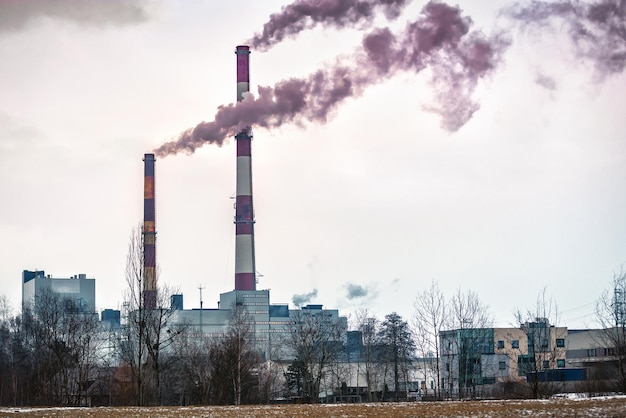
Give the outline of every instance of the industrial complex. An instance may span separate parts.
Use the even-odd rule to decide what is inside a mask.
[[[282,362],[287,366],[297,355],[281,344],[294,329],[294,324],[312,317],[326,322],[339,331],[333,338],[333,343],[344,348],[338,360],[345,364],[341,394],[337,395],[336,382],[330,381],[319,395],[354,402],[372,400],[372,392],[383,394],[398,383],[406,396],[466,397],[471,396],[509,396],[504,390],[516,390],[515,384],[532,381],[557,384],[564,390],[579,390],[583,381],[599,377],[619,361],[612,343],[604,338],[603,330],[571,330],[551,324],[544,317],[524,324],[519,328],[477,328],[443,330],[437,335],[439,351],[424,358],[410,356],[401,381],[392,381],[387,372],[371,388],[364,384],[372,376],[362,331],[349,331],[347,317],[341,315],[337,309],[326,309],[320,304],[310,304],[292,309],[286,303],[271,303],[270,289],[257,289],[254,229],[255,222],[251,156],[253,135],[251,126],[241,126],[235,136],[236,146],[235,248],[234,289],[220,295],[217,307],[195,309],[184,309],[182,294],[161,295],[157,279],[156,166],[155,153],[144,154],[144,211],[141,235],[141,309],[150,310],[168,309],[171,313],[170,323],[187,326],[197,338],[218,338],[226,333],[236,312],[243,312],[251,331],[251,342],[264,361]],[[53,277],[42,270],[24,270],[22,276],[22,309],[37,307],[39,295],[51,291],[69,302],[75,312],[95,314],[95,279],[83,274],[67,277]],[[243,101],[249,89],[249,68],[250,50],[248,46],[236,46],[237,101]],[[101,322],[108,324],[112,333],[124,327],[132,310],[105,309],[101,314]]]

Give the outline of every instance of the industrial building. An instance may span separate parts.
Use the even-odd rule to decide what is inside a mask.
[[[595,329],[573,330],[552,325],[544,318],[537,318],[536,321],[526,323],[517,328],[473,328],[442,331],[440,335],[440,356],[442,365],[441,386],[444,396],[455,397],[476,397],[493,396],[497,397],[522,396],[520,383],[539,384],[545,396],[557,392],[601,391],[618,379],[618,354],[610,337],[612,329]],[[590,387],[591,381],[596,386]]]
[[[45,292],[51,292],[57,295],[62,299],[71,302],[72,308],[77,310],[82,313],[95,313],[95,278],[87,278],[86,274],[79,274],[69,277],[54,277],[45,274],[45,271],[41,270],[30,271],[25,269],[22,273],[22,309],[28,309],[35,310],[39,299]]]
[[[242,309],[246,314],[253,336],[253,343],[265,359],[278,358],[282,360],[293,359],[293,354],[284,349],[284,341],[293,328],[294,321],[302,320],[308,316],[321,318],[344,332],[339,342],[345,343],[345,330],[347,330],[347,318],[339,316],[339,311],[335,309],[323,309],[323,305],[313,304],[306,305],[298,309],[289,309],[288,304],[270,304],[270,290],[235,291],[220,294],[219,308],[213,309],[182,309],[174,310],[172,318],[173,323],[189,325],[195,332],[204,337],[220,337],[227,330],[235,310]]]

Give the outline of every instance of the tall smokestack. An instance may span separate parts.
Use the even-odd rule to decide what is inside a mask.
[[[256,290],[254,242],[254,217],[252,193],[251,148],[252,135],[251,127],[243,128],[235,137],[237,146],[237,169],[235,214],[236,236],[235,259],[235,290]],[[244,93],[249,92],[249,57],[250,51],[248,46],[236,46],[237,76],[237,101],[244,101]]]
[[[144,220],[142,232],[143,244],[143,299],[144,307],[148,309],[152,309],[156,308],[156,240],[155,217],[155,181],[154,177],[155,173],[155,158],[154,154],[144,154]]]

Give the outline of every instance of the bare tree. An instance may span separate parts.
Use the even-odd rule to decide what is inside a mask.
[[[128,370],[134,391],[134,398],[139,406],[144,406],[144,365],[147,361],[146,356],[147,310],[144,305],[143,289],[144,275],[144,264],[143,237],[141,224],[131,231],[126,260],[125,278],[127,286],[124,295],[123,314],[125,321],[118,343],[118,350],[124,366],[123,370]]]
[[[172,356],[165,356],[168,352],[168,350],[175,340],[188,331],[188,324],[175,322],[173,317],[174,313],[170,305],[170,296],[179,292],[166,285],[161,285],[157,287],[155,298],[156,304],[155,309],[146,309],[145,315],[146,321],[145,332],[146,330],[145,338],[147,358],[147,363],[150,367],[150,376],[153,381],[153,385],[156,389],[153,393],[156,397],[153,396],[152,402],[158,404],[163,404],[163,383],[161,378],[163,370],[166,366],[171,366]]]
[[[292,365],[293,375],[301,384],[299,392],[307,402],[318,402],[321,384],[325,377],[329,367],[341,352],[343,345],[341,339],[345,331],[345,324],[329,315],[323,312],[315,313],[305,313],[301,310],[295,312],[291,322],[285,344],[296,357]]]
[[[6,405],[8,399],[11,399],[12,386],[11,365],[12,361],[11,328],[12,310],[9,299],[4,295],[0,295],[0,370],[6,371],[0,375],[0,404]]]
[[[518,308],[514,313],[514,318],[527,340],[527,354],[519,356],[518,367],[527,377],[527,381],[530,386],[533,398],[538,398],[547,394],[551,391],[551,383],[543,376],[549,369],[554,368],[558,357],[564,355],[565,347],[557,347],[556,338],[565,340],[565,332],[556,327],[559,321],[559,312],[555,301],[546,295],[545,286],[538,295],[534,306],[523,311]]]
[[[212,346],[215,342],[198,330],[191,329],[182,334],[175,341],[172,348],[173,354],[178,360],[177,367],[170,369],[168,386],[175,393],[170,393],[170,399],[174,400],[173,395],[177,396],[175,403],[180,405],[199,404],[210,404],[210,398],[212,378],[212,367],[209,356]]]
[[[9,298],[4,294],[0,296],[0,326],[7,329],[10,321],[13,316],[13,309],[10,302]]]
[[[611,288],[604,291],[599,299],[596,303],[596,315],[597,319],[604,331],[604,339],[603,343],[607,346],[607,353],[612,358],[615,365],[615,373],[618,383],[618,390],[626,393],[626,274],[623,270],[618,273],[614,274],[611,284]]]
[[[98,362],[100,345],[102,341],[97,316],[94,312],[81,311],[75,301],[64,298],[60,295],[49,290],[43,290],[37,296],[33,311],[26,309],[26,329],[29,335],[29,342],[39,386],[40,402],[53,405],[84,405],[86,383]]]
[[[39,395],[33,390],[36,386],[34,358],[32,347],[32,334],[25,325],[25,323],[32,324],[33,323],[31,310],[27,310],[23,313],[7,318],[3,321],[3,333],[2,344],[6,361],[2,369],[3,370],[2,377],[8,383],[3,388],[3,403],[7,405],[19,406],[32,405],[35,401],[35,397]]]
[[[356,317],[356,327],[361,332],[362,338],[362,346],[360,347],[362,351],[359,355],[359,362],[362,358],[365,368],[365,375],[367,391],[367,402],[373,401],[373,392],[376,382],[378,356],[379,350],[377,350],[377,337],[379,329],[379,320],[374,316],[370,315],[367,310],[362,310],[357,312]]]
[[[102,362],[102,353],[101,349],[105,343],[104,335],[101,332],[101,325],[98,320],[98,315],[95,313],[75,313],[66,318],[68,321],[68,343],[72,351],[72,357],[74,361],[74,371],[73,376],[74,380],[73,389],[75,396],[74,401],[76,405],[89,405],[88,398],[91,395],[89,382],[91,381],[97,368]]]
[[[425,358],[435,356],[435,373],[436,377],[435,392],[435,398],[441,397],[440,388],[441,376],[440,353],[440,334],[443,329],[446,318],[446,305],[445,296],[438,286],[437,282],[433,280],[430,287],[417,294],[414,304],[415,310],[413,320],[416,347],[421,356]]]
[[[283,368],[276,362],[270,359],[259,365],[258,369],[259,403],[268,404],[273,399],[279,397],[282,392],[282,382]]]
[[[465,292],[460,289],[450,299],[447,326],[451,329],[456,330],[457,336],[454,342],[458,359],[452,359],[453,362],[457,362],[459,378],[459,396],[463,398],[476,395],[477,380],[481,377],[481,354],[491,352],[493,348],[493,344],[489,339],[490,332],[493,325],[493,318],[489,312],[488,306],[482,303],[476,293],[470,290]],[[449,363],[446,367],[448,372],[452,373],[453,365]]]
[[[493,318],[489,311],[489,307],[481,301],[477,294],[471,290],[465,291],[458,289],[452,297],[449,305],[448,326],[459,329],[492,327],[493,323]]]
[[[259,367],[259,394],[261,403],[270,403],[271,399],[276,399],[284,394],[284,368],[282,364],[284,349],[284,337],[273,338],[270,334],[263,358],[265,360]]]
[[[126,280],[127,286],[124,297],[124,309],[125,325],[121,332],[118,346],[120,355],[125,367],[130,373],[135,391],[135,397],[139,406],[149,404],[161,404],[163,395],[161,378],[162,354],[188,327],[184,324],[177,324],[172,321],[174,313],[170,306],[169,297],[176,291],[164,285],[157,286],[155,294],[151,295],[150,306],[146,306],[146,298],[144,294],[144,250],[142,229],[140,225],[132,230],[129,242],[126,264]],[[146,384],[150,385],[146,391]]]
[[[232,383],[234,401],[236,405],[242,405],[242,395],[245,389],[250,389],[253,371],[258,367],[260,360],[260,356],[254,348],[253,340],[254,336],[253,323],[252,317],[240,306],[236,306],[232,311],[232,315],[230,321],[228,330],[222,342],[222,347],[225,358],[231,360],[231,366],[229,369],[229,376]],[[250,393],[246,391],[248,400]]]

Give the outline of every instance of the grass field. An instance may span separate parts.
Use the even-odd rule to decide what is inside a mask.
[[[133,407],[79,408],[0,408],[0,417],[83,417],[106,418],[139,417],[226,417],[230,418],[263,417],[389,417],[564,417],[626,417],[626,397],[608,397],[608,398],[507,401],[422,402],[408,403],[335,404],[331,405],[292,405],[200,407],[157,407],[137,408]]]

